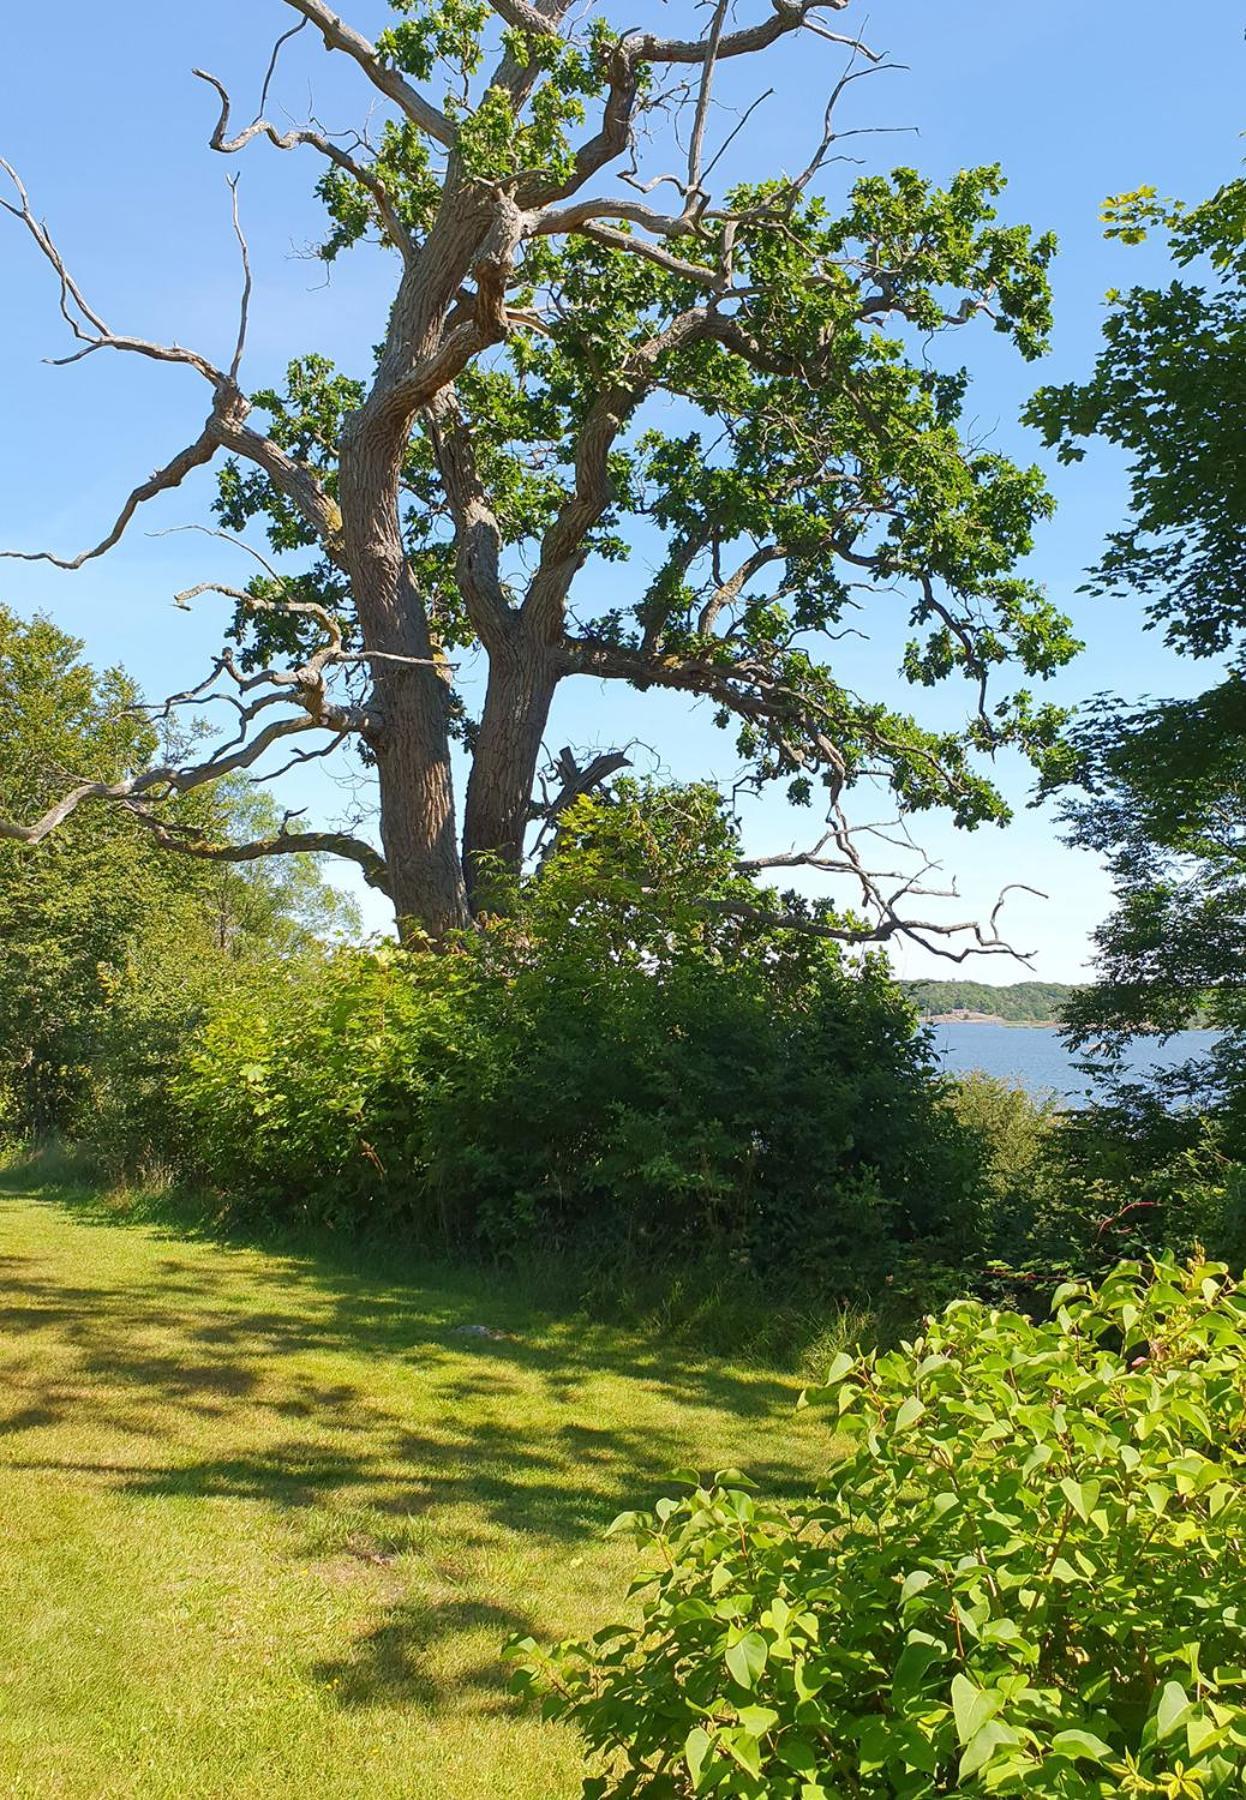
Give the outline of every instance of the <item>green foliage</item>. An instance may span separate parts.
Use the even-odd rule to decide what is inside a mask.
[[[1136,243],[1158,224],[1166,228],[1175,267],[1196,276],[1110,294],[1103,346],[1090,380],[1038,391],[1029,416],[1068,463],[1082,460],[1085,441],[1098,436],[1121,448],[1130,459],[1131,520],[1109,539],[1105,555],[1091,577],[1091,593],[1145,596],[1150,617],[1179,649],[1198,657],[1229,649],[1246,619],[1246,538],[1246,463],[1230,397],[1242,395],[1246,377],[1246,178],[1237,178],[1197,207],[1157,202],[1151,189],[1107,203],[1108,235]]]
[[[655,572],[605,609],[576,593],[576,632],[584,643],[635,658],[609,672],[642,688],[652,681],[716,698],[715,717],[759,776],[808,801],[818,776],[835,787],[883,770],[908,809],[948,806],[965,827],[1008,815],[976,755],[1013,744],[1050,772],[1064,715],[1022,687],[986,704],[985,680],[1014,667],[1024,679],[1045,680],[1079,649],[1064,619],[1036,585],[1011,573],[1051,506],[1040,474],[970,441],[962,427],[969,378],[932,355],[929,341],[987,315],[1027,359],[1042,353],[1049,333],[1051,236],[998,221],[999,168],[961,170],[943,187],[904,167],[859,179],[837,203],[779,176],[740,185],[655,259],[630,252],[627,218],[525,239],[508,301],[521,325],[455,379],[456,416],[498,532],[500,575],[508,596],[521,601],[540,543],[576,491],[580,438],[593,402],[615,387],[620,395],[607,501],[586,523],[584,555],[623,562],[642,541]],[[391,0],[397,20],[377,41],[385,58],[421,84],[433,82],[458,135],[448,175],[435,168],[428,142],[410,122],[383,125],[371,166],[418,245],[434,230],[448,195],[470,180],[550,204],[579,190],[576,163],[617,80],[617,34],[601,19],[566,18],[561,35],[498,29],[492,9],[473,0]],[[463,597],[437,447],[441,424],[430,409],[415,421],[403,471],[406,551],[438,644],[454,649],[477,642]],[[903,680],[921,689],[960,676],[974,698],[967,723],[939,731],[838,681],[827,649],[854,619],[869,588],[896,625],[895,658]],[[314,355],[291,361],[284,389],[255,394],[275,440],[313,466],[333,495],[343,430],[365,387]],[[218,510],[233,531],[262,519],[280,551],[307,545],[309,529],[265,474],[229,466],[222,479]],[[335,167],[320,181],[331,224],[322,252],[329,259],[385,228],[369,188]],[[720,302],[737,336],[677,334],[641,379],[648,349],[706,299],[703,276],[728,258],[741,301]],[[292,652],[290,621],[240,613],[233,627],[249,658],[282,660]],[[350,596],[324,558],[301,581],[353,624]],[[768,543],[777,547],[725,607],[706,607],[728,571]],[[638,120],[664,131],[640,68]],[[731,682],[755,683],[761,670],[766,704],[740,704]],[[475,726],[455,695],[454,728],[472,750]]]
[[[1246,182],[1239,177],[1197,207],[1159,200],[1151,187],[1112,198],[1105,209],[1108,235],[1133,244],[1162,228],[1178,275],[1166,285],[1111,294],[1102,350],[1089,381],[1039,391],[1030,414],[1065,461],[1081,460],[1088,440],[1100,437],[1126,453],[1130,466],[1130,518],[1109,540],[1089,585],[1095,594],[1143,596],[1149,621],[1182,653],[1199,658],[1229,654],[1224,677],[1197,698],[1129,705],[1103,698],[1086,711],[1075,737],[1069,774],[1087,794],[1066,806],[1072,839],[1105,859],[1115,885],[1116,908],[1096,934],[1097,980],[1074,997],[1066,1014],[1073,1044],[1096,1048],[1108,1103],[1092,1127],[1100,1142],[1116,1134],[1129,1182],[1163,1183],[1195,1146],[1201,1127],[1162,1116],[1177,1107],[1221,1114],[1217,1151],[1241,1154],[1246,1088],[1246,1017],[1243,950],[1246,903],[1244,872],[1246,652],[1246,457],[1235,419],[1246,387]],[[1141,1032],[1177,1032],[1196,1019],[1223,1028],[1215,1050],[1147,1082],[1121,1078],[1122,1050]]]
[[[163,1102],[167,1066],[190,1022],[214,990],[241,978],[261,958],[281,958],[310,950],[319,936],[350,922],[351,911],[323,886],[309,857],[237,867],[199,863],[160,852],[132,814],[114,807],[85,808],[37,847],[0,841],[0,1133],[20,1137],[89,1131],[97,1147],[122,1158],[144,1142]],[[0,815],[35,818],[77,779],[121,780],[150,759],[157,743],[132,684],[120,669],[99,674],[80,660],[81,645],[42,617],[27,623],[0,607]],[[273,804],[240,784],[225,782],[184,802],[173,816],[216,833],[256,834],[275,825]]]
[[[1241,848],[1246,799],[1242,722],[1246,717],[1246,677],[1237,670],[1196,698],[1125,709],[1110,701],[1090,709],[1077,734],[1082,778],[1093,797],[1067,806],[1074,839],[1103,855],[1113,875],[1117,908],[1096,934],[1097,983],[1075,996],[1066,1014],[1075,1043],[1099,1043],[1115,1061],[1129,1038],[1150,1030],[1169,1035],[1195,1022],[1220,1027],[1227,1036],[1206,1067],[1169,1079],[1174,1092],[1199,1091],[1210,1100],[1218,1088],[1240,1086],[1243,1027],[1243,926],[1246,921],[1246,885]]]
[[[0,842],[0,1128],[45,1131],[64,1121],[86,1078],[101,1001],[99,973],[113,949],[130,935],[145,906],[155,902],[161,886],[132,821],[111,814],[94,834],[70,828],[36,850]],[[60,797],[65,781],[89,773],[104,779],[120,779],[153,750],[153,733],[133,707],[136,691],[118,669],[98,677],[77,659],[80,646],[42,618],[27,624],[0,608],[0,811],[20,817],[36,816]]]
[[[220,997],[182,1063],[174,1131],[182,1150],[223,1190],[248,1194],[271,1213],[363,1227],[395,1219],[432,1241],[514,1252],[528,1246],[652,1262],[720,1257],[745,1270],[790,1269],[798,1258],[880,1274],[903,1243],[972,1242],[974,1160],[946,1110],[913,1016],[877,959],[855,968],[832,942],[707,910],[705,900],[733,891],[736,846],[717,796],[708,790],[649,790],[625,783],[615,804],[583,798],[565,818],[559,848],[515,904],[447,956],[392,950],[341,953],[307,978],[297,969]]]
[[[1246,1451],[1246,1296],[1216,1263],[1123,1264],[1096,1291],[1068,1284],[1048,1324],[958,1301],[898,1352],[835,1358],[826,1384],[847,1448],[815,1500],[790,1508],[755,1500],[734,1471],[616,1524],[644,1545],[644,1619],[544,1652],[530,1639],[516,1646],[517,1686],[581,1729],[602,1773],[584,1781],[587,1797],[734,1795],[760,1800],[827,1800],[837,1795],[1033,1794],[1068,1800],[1150,1795],[1200,1800],[1240,1793],[1246,1780]]]
[[[1246,1264],[1246,1170],[1237,1108],[1173,1105],[1171,1085],[1135,1082],[1114,1084],[1094,1107],[1064,1116],[1040,1174],[1034,1236],[1040,1254],[1073,1262],[1080,1268],[1103,1267],[1117,1256],[1143,1254],[1161,1243],[1187,1253],[1198,1245],[1235,1266]]]
[[[1054,1100],[1035,1100],[1026,1090],[979,1073],[958,1079],[949,1085],[947,1103],[962,1130],[977,1148],[980,1170],[977,1190],[985,1243],[991,1257],[1014,1265],[1050,1255],[1050,1204],[1059,1185],[1055,1152],[1063,1116]]]

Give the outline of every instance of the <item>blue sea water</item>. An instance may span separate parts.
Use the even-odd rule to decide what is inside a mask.
[[[1073,1105],[1084,1104],[1091,1085],[1085,1076],[1078,1071],[1058,1031],[1044,1027],[998,1026],[968,1023],[950,1023],[931,1026],[935,1048],[945,1071],[954,1074],[981,1072],[1023,1087],[1037,1097],[1054,1095]],[[1170,1067],[1207,1050],[1218,1034],[1210,1030],[1193,1030],[1177,1034],[1163,1045],[1152,1039],[1134,1040],[1127,1058],[1127,1068],[1140,1074],[1151,1066]]]

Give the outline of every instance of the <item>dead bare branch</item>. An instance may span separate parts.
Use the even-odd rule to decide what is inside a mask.
[[[726,21],[730,0],[718,0],[706,42],[706,49],[689,146],[686,209],[693,210],[702,193],[702,173],[704,142],[714,74]]]
[[[859,40],[831,31],[812,16],[819,11],[845,11],[850,0],[771,0],[772,17],[756,25],[722,35],[712,49],[708,39],[680,40],[663,38],[651,33],[630,33],[623,39],[629,53],[643,63],[700,65],[713,56],[716,60],[747,55],[763,50],[793,31],[816,28],[818,37],[852,48]]]
[[[243,274],[243,284],[240,305],[239,324],[234,353],[230,364],[229,381],[236,385],[244,355],[248,328],[250,301],[253,287],[248,244],[241,225],[238,201],[238,177],[229,179],[231,198],[233,228],[239,245]]]
[[[384,860],[371,844],[346,832],[288,830],[289,817],[274,834],[243,843],[226,843],[214,840],[198,828],[165,820],[143,804],[129,803],[127,809],[163,848],[202,860],[225,863],[247,863],[278,854],[334,855],[357,863],[367,884],[391,897],[389,872]]]
[[[192,470],[209,463],[217,449],[217,440],[208,428],[199,437],[130,493],[110,531],[99,543],[71,558],[62,558],[49,551],[26,552],[14,550],[0,550],[0,558],[33,562],[47,562],[60,569],[70,571],[79,569],[87,562],[103,555],[119,541],[138,508],[159,494],[177,488]]]
[[[234,373],[227,374],[199,353],[176,344],[166,345],[112,331],[87,300],[46,227],[34,215],[26,188],[13,168],[0,157],[0,168],[8,175],[18,195],[18,204],[0,197],[0,206],[23,224],[59,280],[61,314],[84,347],[72,357],[52,360],[64,365],[100,349],[136,354],[153,360],[190,366],[214,389],[212,409],[201,436],[131,492],[112,530],[100,544],[72,559],[61,559],[48,552],[0,552],[27,560],[44,560],[66,569],[77,569],[118,542],[140,504],[178,485],[192,469],[208,462],[217,447],[228,449],[259,466],[312,527],[330,557],[337,560],[340,514],[313,474],[270,439],[245,424],[251,406],[240,391]],[[246,310],[249,297],[249,269],[245,281],[239,341],[245,344]]]
[[[224,85],[210,72],[196,68],[191,73],[214,89],[220,101],[220,114],[209,141],[212,150],[225,155],[236,154],[255,138],[261,135],[281,151],[309,146],[361,185],[373,197],[390,242],[408,259],[414,252],[413,242],[386,188],[374,170],[351,155],[325,134],[309,127],[293,128],[283,132],[263,117],[259,117],[232,137],[228,136],[231,111],[230,97]]]
[[[453,147],[456,137],[455,128],[449,119],[410,84],[400,71],[385,61],[372,43],[337,16],[323,0],[284,0],[288,5],[319,30],[327,50],[342,51],[358,65],[373,85],[396,105],[411,122],[427,135],[448,148]]]
[[[286,43],[299,34],[310,21],[304,16],[297,24],[278,37],[273,49],[262,87],[256,117],[262,116],[265,111],[271,83],[275,74],[281,51]]]

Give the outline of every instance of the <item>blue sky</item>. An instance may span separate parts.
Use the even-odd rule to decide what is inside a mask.
[[[1235,171],[1242,151],[1243,21],[1240,6],[1209,0],[1181,17],[1153,0],[986,5],[980,0],[873,0],[839,17],[908,67],[859,85],[855,123],[913,127],[911,136],[861,138],[853,145],[872,167],[907,161],[940,181],[964,165],[1000,161],[1010,179],[1002,214],[1058,231],[1055,338],[1046,364],[1025,366],[986,330],[956,346],[975,374],[970,413],[1014,456],[1043,459],[1017,415],[1032,386],[1085,373],[1096,350],[1104,291],[1154,272],[1154,255],[1104,243],[1096,215],[1102,196],[1150,182],[1166,192],[1198,197]],[[11,11],[0,78],[0,151],[19,168],[85,289],[111,326],[228,355],[239,287],[222,161],[205,148],[214,107],[189,70],[198,63],[225,78],[249,117],[273,39],[292,19],[279,0],[133,0],[118,10],[65,0],[54,24],[29,5]],[[128,489],[197,433],[207,394],[193,374],[102,354],[65,370],[39,360],[67,351],[50,275],[18,228],[0,231],[5,306],[0,346],[0,544],[73,553],[103,534]],[[152,506],[113,555],[71,575],[35,565],[0,563],[0,599],[24,613],[42,610],[84,639],[93,661],[125,663],[153,697],[195,680],[219,640],[220,612],[173,610],[172,592],[210,576],[237,581],[245,571],[225,547],[191,535],[149,535],[208,517],[212,479],[202,478]],[[380,332],[390,277],[384,258],[365,253],[326,271],[301,253],[318,231],[314,160],[256,145],[235,163],[257,282],[246,379],[254,387],[276,377],[288,356],[315,347],[359,372]],[[1089,933],[1108,907],[1108,888],[1093,860],[1060,845],[1051,812],[1026,809],[1027,771],[1004,761],[996,774],[1018,813],[1011,827],[968,835],[923,819],[920,841],[959,881],[964,915],[986,912],[1002,884],[1021,880],[1048,890],[1046,902],[1018,895],[1008,912],[1009,933],[1047,980],[1082,976]],[[1048,691],[1067,702],[1109,687],[1128,694],[1196,692],[1208,672],[1171,659],[1128,603],[1089,602],[1075,593],[1082,571],[1123,511],[1122,470],[1105,451],[1073,471],[1049,470],[1060,511],[1043,530],[1029,569],[1073,616],[1088,650]],[[554,745],[644,740],[673,775],[733,774],[731,743],[676,697],[620,694],[567,683],[549,733]],[[806,41],[779,54],[764,74],[778,94],[756,112],[734,170],[803,164],[839,57]],[[325,55],[309,31],[290,48],[269,112],[303,117],[311,104],[332,129],[361,124],[375,96],[351,68]],[[813,821],[770,799],[748,814],[749,847],[773,851],[809,841]],[[282,794],[323,820],[346,812],[354,793],[322,773],[289,779]],[[895,637],[854,654],[874,690],[903,705]],[[628,25],[654,12],[673,29],[690,29],[700,15],[688,0],[639,0],[609,14]],[[382,0],[342,1],[344,15],[373,35],[388,17]],[[943,974],[947,967],[910,948],[894,957],[902,974]],[[1026,970],[983,960],[965,972],[1013,980]],[[741,18],[763,15],[765,0],[739,0]]]

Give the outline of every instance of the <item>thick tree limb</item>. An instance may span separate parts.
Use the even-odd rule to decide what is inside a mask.
[[[293,735],[317,728],[317,722],[305,715],[270,722],[254,738],[228,754],[186,767],[163,765],[117,782],[90,781],[78,784],[29,826],[0,818],[0,837],[32,846],[42,842],[84,803],[91,800],[128,802],[147,798],[164,799],[191,791],[251,766],[276,744]]]
[[[457,577],[469,616],[487,650],[499,649],[511,633],[515,619],[500,577],[501,530],[478,471],[471,433],[452,390],[443,391],[428,408],[429,429],[455,524]]]
[[[829,733],[830,723],[819,720],[817,705],[778,681],[763,665],[713,661],[698,657],[651,655],[597,639],[567,639],[563,652],[567,672],[628,681],[639,688],[658,687],[705,696],[736,715],[777,729],[791,761],[802,767],[822,766],[831,773],[833,798],[837,798],[845,773],[843,758]]]
[[[618,436],[653,383],[655,366],[666,352],[690,342],[705,332],[709,315],[702,306],[680,315],[662,332],[637,349],[623,378],[600,395],[588,413],[576,446],[574,490],[543,538],[539,565],[523,602],[522,617],[546,642],[553,642],[561,629],[570,585],[587,555],[586,537],[610,504],[609,457]]]
[[[550,206],[538,214],[530,235],[557,235],[576,231],[593,222],[611,220],[630,222],[659,236],[678,237],[691,234],[695,229],[693,221],[685,217],[670,215],[624,196],[606,196],[574,201],[564,206]],[[700,272],[708,275],[714,272],[705,266]]]
[[[316,536],[329,559],[340,567],[344,565],[341,510],[326,492],[311,471],[272,440],[245,423],[250,406],[234,391],[227,404],[215,410],[209,426],[220,446],[261,468],[281,494],[292,504]]]
[[[768,566],[785,558],[789,554],[783,545],[772,544],[755,549],[737,568],[731,576],[717,586],[701,610],[697,623],[698,635],[708,636],[712,633],[720,613],[737,602],[755,576]]]
[[[545,791],[542,801],[533,805],[533,817],[554,821],[578,799],[600,788],[613,775],[632,764],[626,751],[618,750],[599,753],[581,768],[570,746],[565,746],[553,761],[553,772],[561,784],[552,796],[543,777],[542,784]]]
[[[767,48],[781,37],[814,22],[813,15],[820,11],[844,11],[850,0],[771,0],[773,16],[768,20],[733,33],[724,33],[717,13],[712,31],[705,38],[692,40],[667,39],[648,32],[630,31],[622,41],[628,58],[644,63],[699,64],[723,58],[749,54]],[[531,0],[488,0],[493,10],[507,25],[535,36],[555,36],[557,27]],[[829,36],[832,41],[853,44],[855,40],[819,30],[819,35]],[[287,4],[301,4],[299,0],[287,0]]]
[[[856,39],[827,31],[813,16],[817,11],[845,11],[851,0],[771,0],[772,17],[751,27],[702,39],[682,40],[663,38],[651,33],[629,33],[624,41],[630,55],[645,63],[700,65],[708,61],[747,55],[766,49],[787,34],[817,24],[819,37],[856,48]]]

